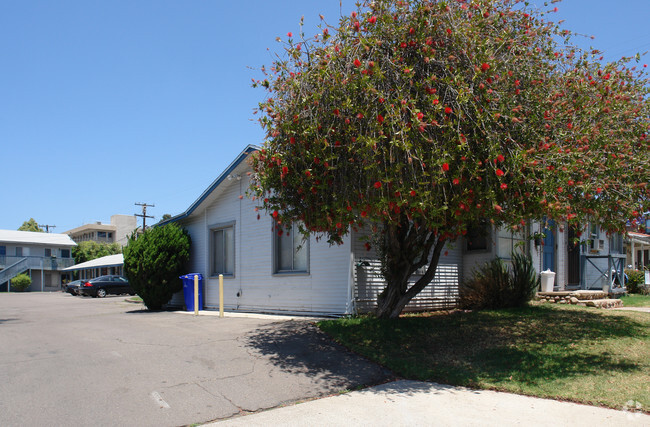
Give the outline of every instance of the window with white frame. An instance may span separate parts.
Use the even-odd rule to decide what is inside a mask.
[[[211,229],[211,275],[216,276],[220,274],[227,275],[234,275],[235,259],[235,255],[234,224],[221,227],[215,227]]]
[[[600,228],[598,224],[594,223],[590,223],[589,230],[589,249],[593,252],[599,251],[603,249],[602,244],[600,237]]]
[[[274,273],[308,273],[309,269],[309,240],[305,238],[299,231],[299,227],[296,223],[288,226],[274,226]]]
[[[513,231],[510,227],[506,227],[497,229],[497,256],[504,259],[512,259],[512,254],[518,252],[523,254],[526,250],[526,238],[525,231],[523,228],[517,231]]]

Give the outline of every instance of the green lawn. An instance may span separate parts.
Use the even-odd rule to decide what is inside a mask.
[[[629,307],[650,307],[650,295],[629,294],[620,298],[623,302],[624,306]]]
[[[398,375],[407,379],[424,380],[476,388],[492,389],[599,405],[620,409],[630,400],[641,402],[646,411],[650,408],[650,313],[611,311],[574,306],[534,305],[527,308],[476,312],[457,312],[403,317],[394,321],[382,320],[367,317],[321,321],[319,327],[345,346],[391,369]]]

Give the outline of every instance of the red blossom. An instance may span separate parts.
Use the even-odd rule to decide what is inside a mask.
[[[368,18],[368,22],[371,24],[372,24],[376,23],[377,19],[376,16],[370,16],[372,17]]]
[[[445,113],[447,114],[451,114],[453,111],[451,107],[445,107]]]
[[[499,162],[503,162],[505,159],[503,155],[500,154],[498,155],[496,160]]]
[[[421,112],[420,111],[417,115],[418,120],[422,120],[424,116],[425,115]]]
[[[377,189],[381,188],[382,187],[382,183],[379,181],[378,181],[374,183],[374,187]]]
[[[289,37],[293,37],[293,36],[292,32],[288,32],[287,35]]]
[[[496,169],[496,172],[495,172],[497,176],[502,176],[504,175],[504,171],[500,169]]]
[[[380,114],[377,115],[377,120],[379,123],[383,123],[384,119],[384,117]]]
[[[449,164],[447,163],[443,163],[442,167],[443,171],[447,172],[448,170],[449,172]]]
[[[485,72],[489,70],[490,69],[490,65],[487,63],[482,63],[481,68],[482,71]]]
[[[361,61],[359,59],[355,59],[354,62],[355,67],[360,67],[361,65]]]
[[[410,192],[410,196],[413,197],[417,196],[416,195],[416,191],[415,190],[411,190]]]
[[[500,186],[500,188],[504,190],[508,188],[508,185],[504,183],[503,182]]]
[[[272,215],[274,219],[278,217],[278,211],[276,210],[274,210],[272,214]]]

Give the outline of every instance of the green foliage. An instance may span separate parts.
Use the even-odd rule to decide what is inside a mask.
[[[16,276],[11,280],[11,285],[14,290],[20,292],[24,291],[31,285],[32,281],[31,277],[28,275],[23,273]]]
[[[522,306],[532,300],[536,293],[540,282],[538,274],[533,265],[531,257],[518,252],[512,254],[512,266],[511,270],[512,278],[512,306],[517,307]]]
[[[539,278],[534,268],[530,257],[522,254],[513,254],[512,263],[512,268],[509,268],[505,262],[499,257],[488,262],[481,268],[474,272],[474,276],[460,286],[460,307],[467,309],[492,309],[516,307],[523,306],[533,298],[539,283]]]
[[[72,248],[72,255],[75,260],[76,265],[77,264],[110,255],[118,254],[122,252],[122,247],[117,243],[109,243],[90,241],[84,241]]]
[[[646,313],[594,309],[569,305],[530,305],[524,308],[406,315],[394,320],[377,319],[372,317],[319,321],[318,326],[338,342],[355,352],[383,365],[402,378],[501,391],[611,407],[619,410],[630,399],[641,402],[644,408],[650,408],[650,394],[647,389],[650,372],[650,316]]]
[[[628,278],[626,285],[627,292],[633,294],[650,295],[650,288],[645,285],[645,278],[644,271],[634,270],[625,270],[625,274],[629,277]]]
[[[268,91],[259,106],[260,122],[268,140],[251,161],[255,172],[251,189],[264,209],[282,224],[300,221],[304,232],[314,232],[338,244],[350,230],[370,226],[378,234],[393,233],[403,259],[390,260],[391,277],[409,278],[422,255],[430,256],[432,233],[440,242],[451,241],[465,234],[470,225],[486,219],[498,226],[520,227],[529,221],[546,217],[578,228],[593,220],[609,231],[622,230],[627,220],[650,208],[650,186],[646,186],[650,164],[648,83],[645,67],[630,67],[630,58],[607,64],[600,62],[598,50],[583,52],[571,42],[572,33],[551,22],[553,10],[538,10],[521,1],[479,0],[470,2],[414,0],[374,0],[361,3],[358,10],[334,26],[323,23],[321,35],[289,34],[284,51],[255,85]],[[406,279],[387,284],[406,297]]]
[[[124,272],[134,290],[142,299],[149,310],[159,310],[172,298],[173,294],[182,289],[182,283],[179,276],[187,272],[185,267],[190,255],[190,238],[187,232],[174,223],[159,227],[155,227],[138,236],[134,233],[130,239],[128,246],[124,248]]]
[[[44,230],[43,229],[39,227],[38,222],[33,219],[35,218],[31,218],[27,221],[24,221],[22,225],[18,228],[18,231],[23,231],[40,232],[44,232]]]

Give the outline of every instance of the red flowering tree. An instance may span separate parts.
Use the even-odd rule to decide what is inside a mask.
[[[264,207],[280,223],[299,221],[305,233],[317,233],[336,243],[352,228],[369,227],[375,235],[387,285],[378,301],[377,316],[397,317],[407,303],[433,279],[444,244],[463,236],[471,225],[483,220],[516,228],[533,219],[550,218],[579,227],[589,219],[612,231],[623,230],[627,219],[648,206],[650,160],[648,90],[644,66],[630,67],[628,59],[603,65],[598,51],[584,52],[571,44],[571,33],[546,20],[549,11],[530,10],[524,3],[504,0],[450,1],[420,0],[397,1],[377,0],[365,3],[334,27],[323,22],[319,36],[309,39],[289,33],[284,52],[265,73],[267,79],[254,83],[267,89],[270,95],[260,104],[261,122],[268,139],[254,159],[255,180],[252,188]],[[412,273],[427,265],[426,273],[412,285],[408,284]]]

